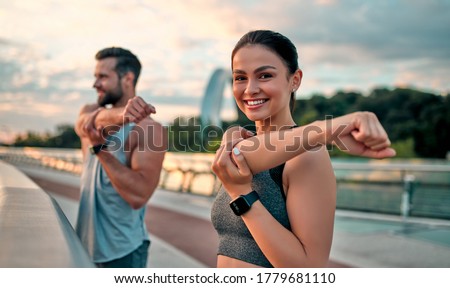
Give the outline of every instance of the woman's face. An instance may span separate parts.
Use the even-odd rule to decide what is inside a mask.
[[[252,121],[260,121],[267,120],[274,121],[282,115],[290,114],[289,106],[290,96],[293,88],[292,77],[288,76],[288,69],[284,63],[278,55],[261,45],[248,45],[239,49],[232,60],[233,78],[233,93],[238,106],[245,115]]]

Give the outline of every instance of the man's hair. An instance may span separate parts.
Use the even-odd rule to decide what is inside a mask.
[[[141,64],[136,55],[135,55],[129,50],[118,47],[112,47],[108,48],[105,48],[97,52],[95,56],[95,60],[100,60],[112,57],[117,59],[117,64],[116,62],[115,70],[118,74],[119,78],[123,77],[127,72],[132,72],[134,75],[134,86],[136,86],[140,74],[141,68]]]

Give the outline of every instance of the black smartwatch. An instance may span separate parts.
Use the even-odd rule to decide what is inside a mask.
[[[257,192],[253,190],[253,191],[246,195],[242,195],[230,202],[230,206],[235,215],[240,216],[247,212],[251,207],[254,202],[260,199],[258,194]]]
[[[107,147],[107,144],[105,143],[97,145],[94,146],[91,146],[89,149],[90,153],[94,155],[98,154],[99,152]]]

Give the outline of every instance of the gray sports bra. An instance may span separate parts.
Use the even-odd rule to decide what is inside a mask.
[[[234,214],[229,206],[230,198],[227,192],[221,188],[212,207],[211,216],[212,222],[219,235],[219,244],[218,255],[222,255],[237,259],[263,267],[273,267],[256,243],[242,219]],[[259,173],[253,176],[252,189],[257,191],[260,197],[260,200],[267,210],[272,214],[275,219],[287,229],[291,230],[290,224],[286,208],[286,201],[282,183],[282,176],[284,164],[279,166]]]

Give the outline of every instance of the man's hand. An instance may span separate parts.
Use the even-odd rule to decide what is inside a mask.
[[[90,114],[86,120],[85,125],[83,129],[84,134],[86,135],[90,142],[93,146],[97,145],[102,144],[106,141],[102,134],[103,127],[100,126],[98,127],[95,126],[95,119],[100,111],[105,108],[99,108]]]
[[[153,113],[153,114],[156,113],[155,107],[150,104],[146,103],[141,97],[137,96],[135,96],[129,100],[123,111],[123,119],[124,123],[129,123],[131,122],[138,123],[148,116]]]

